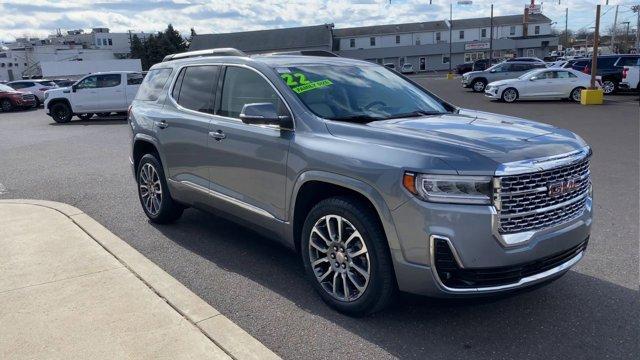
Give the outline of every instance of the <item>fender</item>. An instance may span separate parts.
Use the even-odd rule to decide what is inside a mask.
[[[162,164],[165,174],[168,174],[166,167],[165,169],[164,153],[160,150],[161,148],[158,143],[157,139],[147,134],[141,133],[139,132],[135,134],[132,142],[131,155],[131,160],[133,165],[133,150],[136,143],[142,141],[150,143],[154,146],[160,157],[160,160]],[[134,171],[135,173],[135,168]]]
[[[310,181],[317,181],[324,182],[344,187],[357,192],[367,198],[374,206],[383,226],[392,253],[400,249],[400,245],[391,213],[384,199],[376,189],[369,184],[357,179],[334,173],[315,170],[310,170],[300,174],[296,180],[293,187],[291,200],[288,205],[288,213],[289,225],[285,231],[285,235],[292,244],[294,243],[293,225],[295,205],[300,188],[306,183]]]

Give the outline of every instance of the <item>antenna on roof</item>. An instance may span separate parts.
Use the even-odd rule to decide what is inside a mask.
[[[189,58],[211,56],[238,56],[245,57],[248,55],[243,52],[237,49],[233,48],[212,48],[214,49],[209,49],[179,53],[175,54],[171,54],[164,57],[163,62],[173,60]]]

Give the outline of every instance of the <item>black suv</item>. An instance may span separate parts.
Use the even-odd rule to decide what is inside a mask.
[[[615,55],[608,55],[598,56],[597,65],[597,75],[602,77],[602,87],[605,94],[613,94],[619,89],[619,85],[622,79],[622,75],[624,66],[631,66],[636,65],[640,55],[634,54],[619,54]],[[580,59],[580,61],[575,62],[571,67],[577,70],[590,74],[591,70],[591,59]]]

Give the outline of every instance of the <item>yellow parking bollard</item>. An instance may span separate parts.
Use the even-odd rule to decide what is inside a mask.
[[[603,104],[603,89],[585,89],[581,91],[581,97],[580,101],[582,105],[598,105]]]
[[[447,79],[449,80],[453,80],[454,78],[454,74],[452,73],[447,73]]]

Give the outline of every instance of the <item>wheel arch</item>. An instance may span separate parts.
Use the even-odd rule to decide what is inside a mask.
[[[47,109],[49,109],[50,110],[52,106],[58,103],[65,103],[71,110],[71,112],[75,114],[69,100],[65,98],[53,98],[55,99],[50,99],[47,104]]]
[[[151,137],[141,134],[137,134],[134,139],[132,151],[132,160],[134,168],[134,172],[137,171],[140,159],[147,153],[152,153],[157,155],[159,161],[163,164],[156,142]]]

